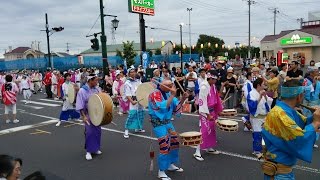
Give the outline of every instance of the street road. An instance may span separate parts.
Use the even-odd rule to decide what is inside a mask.
[[[84,138],[84,127],[82,123],[77,121],[68,122],[63,124],[59,127],[55,126],[59,116],[62,102],[45,99],[45,95],[41,94],[37,94],[32,97],[33,99],[32,103],[25,105],[20,96],[19,97],[17,106],[18,110],[17,116],[20,121],[18,124],[5,124],[4,119],[1,117],[0,126],[0,154],[9,154],[24,159],[22,177],[24,177],[33,172],[39,170],[43,171],[49,180],[57,180],[61,179],[72,180],[92,179],[97,180],[111,179],[116,180],[157,179],[157,164],[155,158],[155,166],[154,171],[150,172],[149,167],[150,162],[149,155],[149,151],[151,143],[154,150],[158,151],[157,141],[150,135],[151,128],[146,111],[145,126],[146,132],[141,134],[132,134],[129,139],[124,139],[123,134],[126,116],[120,116],[115,113],[114,121],[117,125],[111,124],[103,127],[102,140],[102,155],[94,156],[92,161],[85,161]],[[194,149],[190,147],[181,147],[180,156],[181,161],[180,166],[185,169],[183,173],[167,173],[172,179],[183,180],[233,180],[264,179],[260,169],[260,163],[255,157],[251,155],[252,145],[250,132],[242,132],[243,127],[241,122],[240,127],[238,132],[223,132],[217,129],[218,137],[218,145],[217,149],[221,151],[221,155],[210,155],[203,153],[205,161],[199,162],[193,158]],[[310,164],[299,161],[298,166],[294,168],[296,179],[316,180],[320,180],[320,153],[319,149],[314,149],[313,156],[313,162]],[[177,132],[198,131],[198,117],[193,114],[175,118],[174,122]],[[2,115],[5,107],[1,106],[0,113]],[[240,121],[240,117],[233,117],[233,119]]]

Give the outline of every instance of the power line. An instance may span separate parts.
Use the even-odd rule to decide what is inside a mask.
[[[90,33],[92,29],[93,29],[100,17],[100,14],[99,14],[96,20],[93,25],[89,31],[86,36],[88,36]]]

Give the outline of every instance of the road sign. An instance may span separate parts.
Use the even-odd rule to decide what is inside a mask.
[[[136,13],[144,14],[146,15],[150,15],[154,16],[155,15],[155,11],[154,0],[128,0],[129,10],[129,12]]]
[[[147,52],[143,52],[142,55],[143,64],[143,68],[146,69],[148,67],[149,59],[149,54]]]

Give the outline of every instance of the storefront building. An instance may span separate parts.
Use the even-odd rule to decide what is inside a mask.
[[[268,35],[264,37],[261,41],[260,52],[261,50],[261,57],[268,59],[276,58],[278,64],[281,63],[281,58],[283,53],[287,53],[290,61],[295,60],[299,62],[303,65],[309,65],[310,61],[314,60],[319,63],[320,59],[320,20],[316,21],[310,21],[302,23],[302,28],[297,30],[291,30],[283,31],[277,35]]]

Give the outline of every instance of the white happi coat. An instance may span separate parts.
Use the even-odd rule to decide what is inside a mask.
[[[255,114],[250,116],[250,121],[254,132],[261,132],[262,130],[262,125],[265,121],[265,116],[266,116],[268,112],[266,108],[265,103],[267,102],[268,105],[270,110],[271,110],[271,106],[273,99],[267,96],[266,95],[267,99],[264,97],[263,96],[257,106],[257,109]],[[253,88],[249,94],[250,94],[250,100],[259,102],[260,96],[260,95],[258,91],[254,88]]]

